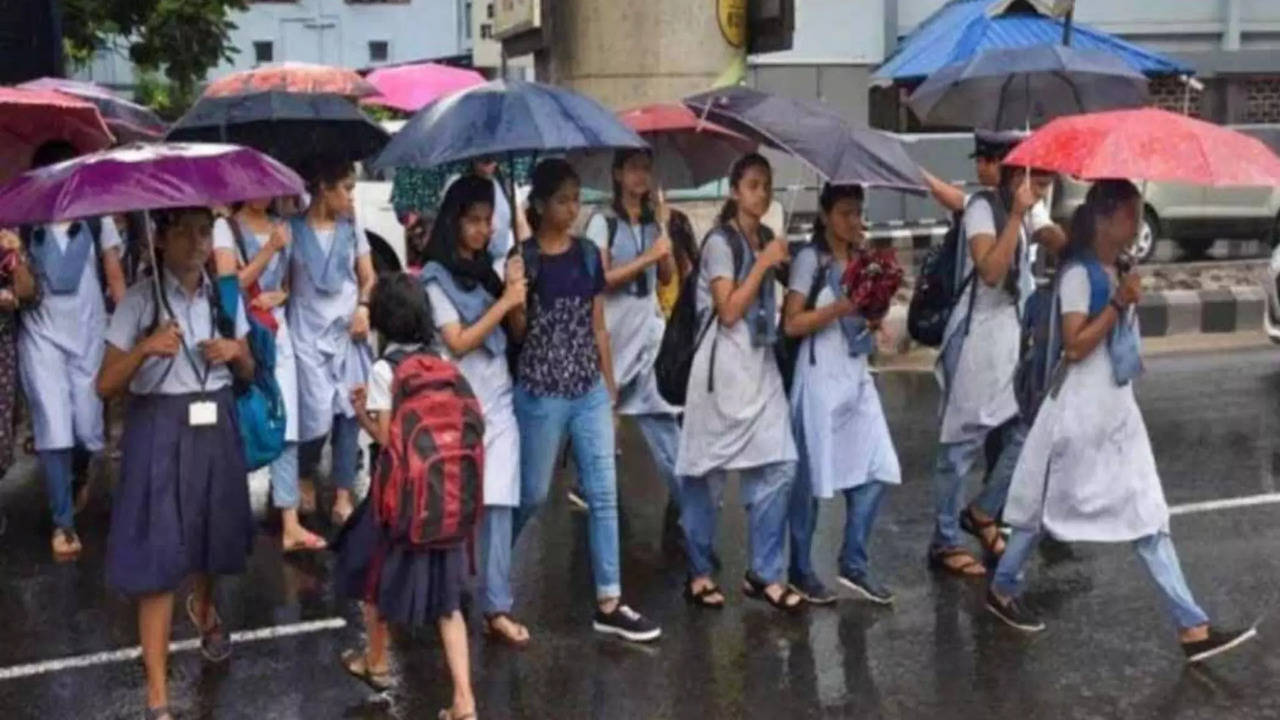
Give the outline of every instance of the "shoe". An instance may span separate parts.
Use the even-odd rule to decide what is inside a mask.
[[[894,603],[894,595],[888,588],[878,583],[867,574],[863,573],[858,574],[841,571],[838,577],[838,582],[856,594],[867,600],[880,605],[888,605]]]
[[[611,613],[605,613],[597,608],[593,622],[593,627],[596,632],[614,635],[633,642],[649,642],[655,640],[661,636],[661,629],[656,625],[625,605],[619,603]]]
[[[575,488],[567,492],[567,497],[570,503],[571,509],[584,512],[589,512],[589,506],[579,489]]]
[[[1245,630],[1218,630],[1211,627],[1207,638],[1201,641],[1182,643],[1182,647],[1188,663],[1198,663],[1231,650],[1252,639],[1257,636],[1256,628],[1249,628]]]
[[[839,597],[827,588],[816,576],[811,575],[800,580],[789,583],[790,590],[801,596],[806,602],[815,605],[827,605],[834,604]]]
[[[992,591],[988,590],[986,598],[986,606],[987,610],[1011,627],[1027,633],[1037,633],[1045,630],[1045,624],[1017,598],[1013,598],[1003,603]]]

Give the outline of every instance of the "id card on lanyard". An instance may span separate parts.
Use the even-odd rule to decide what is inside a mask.
[[[216,425],[218,421],[218,407],[216,401],[207,398],[207,382],[212,369],[207,360],[203,365],[203,372],[200,363],[187,341],[186,334],[182,333],[179,338],[184,354],[200,382],[200,391],[201,398],[191,401],[188,406],[188,416],[187,423],[189,427],[207,427]],[[209,301],[209,308],[211,333],[216,333],[216,320],[212,301]],[[175,316],[165,297],[166,308],[171,317]]]

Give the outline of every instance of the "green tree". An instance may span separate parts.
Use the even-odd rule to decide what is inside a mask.
[[[196,85],[203,80],[208,70],[224,61],[230,61],[238,51],[230,42],[230,32],[237,27],[228,17],[230,12],[246,10],[248,0],[63,0],[63,32],[68,56],[74,62],[86,63],[96,52],[105,48],[126,52],[129,59],[144,72],[162,72],[174,86],[175,94],[180,97],[193,97]]]

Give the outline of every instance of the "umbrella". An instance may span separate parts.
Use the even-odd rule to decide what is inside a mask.
[[[120,97],[106,88],[93,83],[59,78],[46,77],[20,84],[19,88],[54,91],[85,100],[95,105],[118,142],[125,143],[159,139],[165,132],[167,125],[158,115],[148,108]]]
[[[110,146],[113,138],[96,107],[88,102],[50,91],[0,87],[0,183],[29,168],[32,153],[43,144],[53,141],[66,141],[82,152],[90,152]]]
[[[768,94],[742,86],[711,91],[686,98],[684,102],[694,113],[773,148],[797,157],[832,184],[857,184],[869,187],[881,187],[921,194],[926,192],[924,179],[917,164],[908,156],[901,142],[890,134],[870,129],[853,128],[829,108],[805,101]]]
[[[332,94],[312,94],[269,91],[234,96],[201,98],[173,127],[167,135],[167,140],[189,142],[231,142],[260,150],[294,167],[318,156],[347,161],[362,160],[376,153],[386,145],[389,135],[348,99]]]
[[[411,113],[416,112],[440,97],[450,93],[483,84],[486,80],[477,71],[429,62],[380,68],[367,75],[365,79],[376,88],[378,94],[363,98],[362,104],[383,106]]]
[[[1056,118],[1027,138],[1004,160],[1006,164],[1043,168],[1085,179],[1122,178],[1160,182],[1175,182],[1211,186],[1280,186],[1280,159],[1261,141],[1239,132],[1189,117],[1153,108],[1134,110],[1122,110]]]
[[[305,185],[296,173],[256,150],[231,145],[162,143],[126,145],[24,173],[0,190],[0,226],[34,224],[150,209],[221,205],[259,197],[302,194]]]
[[[1031,127],[1058,116],[1146,105],[1148,100],[1147,79],[1119,56],[1099,51],[1083,50],[1061,45],[1041,44],[1027,47],[994,49],[982,52],[965,61],[944,67],[929,77],[910,97],[909,104],[921,121],[927,124],[1002,129]]]
[[[353,70],[316,64],[286,62],[231,74],[213,82],[204,90],[203,97],[215,97],[275,90],[302,93],[329,93],[357,98],[377,94],[377,89]]]
[[[622,122],[635,131],[652,147],[655,177],[666,188],[695,188],[725,176],[736,157],[756,150],[756,142],[712,123],[702,121],[686,107],[672,103],[658,103],[618,113]],[[572,158],[582,176],[584,185],[606,191],[612,187],[611,159],[598,153],[586,153]]]

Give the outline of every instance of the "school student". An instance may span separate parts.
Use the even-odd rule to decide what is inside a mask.
[[[891,604],[894,595],[871,574],[868,548],[871,530],[886,489],[901,482],[900,466],[868,362],[879,323],[861,317],[841,286],[842,273],[863,240],[863,192],[860,186],[825,185],[819,199],[820,211],[811,243],[798,252],[793,260],[783,312],[785,334],[803,338],[797,349],[790,399],[799,460],[796,479],[791,491],[789,519],[791,543],[790,586],[813,604],[827,604],[836,600],[815,572],[810,555],[820,499],[843,493],[846,506],[844,540],[839,559],[838,582],[861,597],[879,604]]]
[[[233,378],[251,379],[254,366],[245,338],[249,328],[241,306],[234,319],[219,316],[216,288],[204,271],[211,252],[212,213],[205,208],[183,208],[154,214],[160,276],[142,280],[130,288],[113,316],[106,336],[107,348],[97,381],[97,392],[105,399],[129,392],[123,432],[120,478],[114,496],[106,556],[107,585],[137,599],[139,631],[146,671],[148,720],[168,720],[167,658],[175,591],[187,576],[195,575],[194,590],[186,599],[185,610],[199,632],[203,657],[212,663],[228,659],[232,648],[214,604],[214,576],[243,573],[253,537],[253,524],[235,401],[231,386]]]
[[[508,259],[505,283],[495,271],[488,256],[495,198],[494,184],[480,177],[463,176],[449,186],[426,247],[426,261],[421,274],[442,356],[455,360],[479,400],[485,420],[484,515],[480,527],[481,583],[480,602],[488,635],[515,646],[528,644],[529,630],[511,617],[513,602],[510,581],[514,515],[520,504],[520,436],[514,412],[512,380],[507,359],[507,337],[502,323],[525,306],[526,286],[520,257]]]
[[[335,526],[343,524],[354,508],[353,487],[359,467],[358,425],[349,399],[351,388],[365,383],[372,356],[368,342],[369,324],[369,297],[376,281],[367,238],[353,219],[352,195],[356,178],[350,164],[322,164],[309,180],[310,205],[306,212],[290,219],[288,324],[293,340],[297,368],[300,511],[305,515],[316,510],[315,478],[326,438],[330,440],[332,451],[331,477],[337,488],[330,515]]]
[[[270,214],[271,198],[246,201],[231,217],[216,219],[213,230],[214,261],[219,275],[237,274],[242,289],[252,307],[269,312],[276,321],[275,343],[276,351],[275,378],[280,388],[286,412],[285,448],[281,456],[271,463],[269,470],[273,504],[282,511],[282,548],[284,552],[323,550],[327,545],[322,538],[304,528],[299,520],[298,455],[298,394],[296,361],[285,310],[289,295],[290,232],[287,224]],[[258,294],[250,297],[251,290]]]
[[[440,720],[471,720],[477,714],[471,685],[466,628],[461,611],[461,595],[467,569],[466,550],[461,546],[429,550],[393,540],[379,522],[366,497],[334,543],[339,554],[335,575],[339,593],[362,602],[368,640],[365,650],[345,650],[340,659],[345,669],[377,692],[392,687],[388,648],[388,623],[411,627],[435,625],[440,635],[453,685],[452,705],[439,713]],[[409,275],[402,273],[385,276],[376,286],[370,306],[372,326],[387,343],[384,356],[372,365],[368,385],[353,388],[352,401],[360,426],[381,446],[386,446],[391,432],[395,367],[388,358],[402,352],[406,356],[429,351],[431,340],[431,316],[421,285]]]
[[[4,479],[14,460],[15,410],[18,388],[17,347],[16,348],[18,310],[26,304],[37,302],[38,287],[20,238],[16,233],[0,229],[0,480]],[[5,525],[5,516],[0,513],[0,535]]]
[[[515,536],[538,511],[547,496],[557,455],[567,432],[571,440],[580,481],[590,507],[588,534],[597,607],[592,624],[595,631],[637,642],[653,641],[661,635],[661,629],[622,602],[613,409],[617,398],[604,313],[605,271],[594,242],[570,234],[579,211],[580,182],[575,170],[563,159],[547,159],[534,168],[527,216],[534,235],[520,244],[523,270],[531,283],[526,312],[513,321],[513,334],[522,344],[516,367],[515,410],[520,432],[521,468],[520,506],[516,519]]]
[[[1219,630],[1213,626],[1188,589],[1170,535],[1169,514],[1146,428],[1132,388],[1141,373],[1140,344],[1135,308],[1142,292],[1137,273],[1121,274],[1117,261],[1135,237],[1142,214],[1140,193],[1128,180],[1105,180],[1094,183],[1072,221],[1072,247],[1059,279],[1057,297],[1062,355],[1061,377],[1044,397],[1015,470],[1004,517],[1013,530],[987,596],[987,609],[1012,627],[1035,633],[1045,627],[1036,614],[1020,600],[1023,568],[1041,532],[1069,541],[1131,542],[1161,595],[1177,627],[1179,641],[1189,662],[1198,662],[1231,649],[1255,636],[1256,630]]]
[[[83,548],[73,522],[77,504],[83,507],[84,497],[73,499],[73,486],[76,482],[87,483],[91,459],[105,448],[103,403],[94,391],[94,380],[104,353],[107,316],[102,280],[108,283],[113,300],[120,301],[125,289],[121,258],[122,240],[111,217],[107,217],[24,228],[22,234],[41,293],[41,300],[21,310],[18,337],[18,368],[31,419],[35,448],[45,480],[54,528],[50,544],[56,560],[76,559]],[[38,148],[33,158],[33,167],[42,167],[75,157],[77,151],[67,143],[51,142]]]
[[[594,214],[585,227],[585,236],[598,246],[605,272],[604,314],[609,336],[614,378],[618,393],[617,415],[633,418],[646,443],[658,472],[668,488],[670,508],[678,507],[679,487],[675,473],[676,453],[679,440],[678,409],[665,401],[658,391],[653,368],[666,326],[657,297],[658,285],[668,282],[678,274],[668,229],[671,213],[659,189],[655,199],[652,184],[652,153],[647,150],[623,150],[615,153],[612,165],[613,198],[607,210]]]
[[[696,307],[703,328],[691,369],[675,470],[681,479],[681,521],[690,568],[684,595],[691,603],[708,608],[723,608],[726,598],[713,579],[713,559],[719,496],[729,471],[738,471],[748,518],[748,569],[741,589],[748,597],[764,600],[783,611],[801,610],[804,599],[785,584],[785,553],[788,500],[797,460],[787,398],[773,349],[778,336],[775,270],[789,259],[785,238],[777,237],[760,220],[768,212],[772,194],[772,171],[767,159],[752,153],[737,160],[730,170],[731,199],[727,201],[701,251]]]

